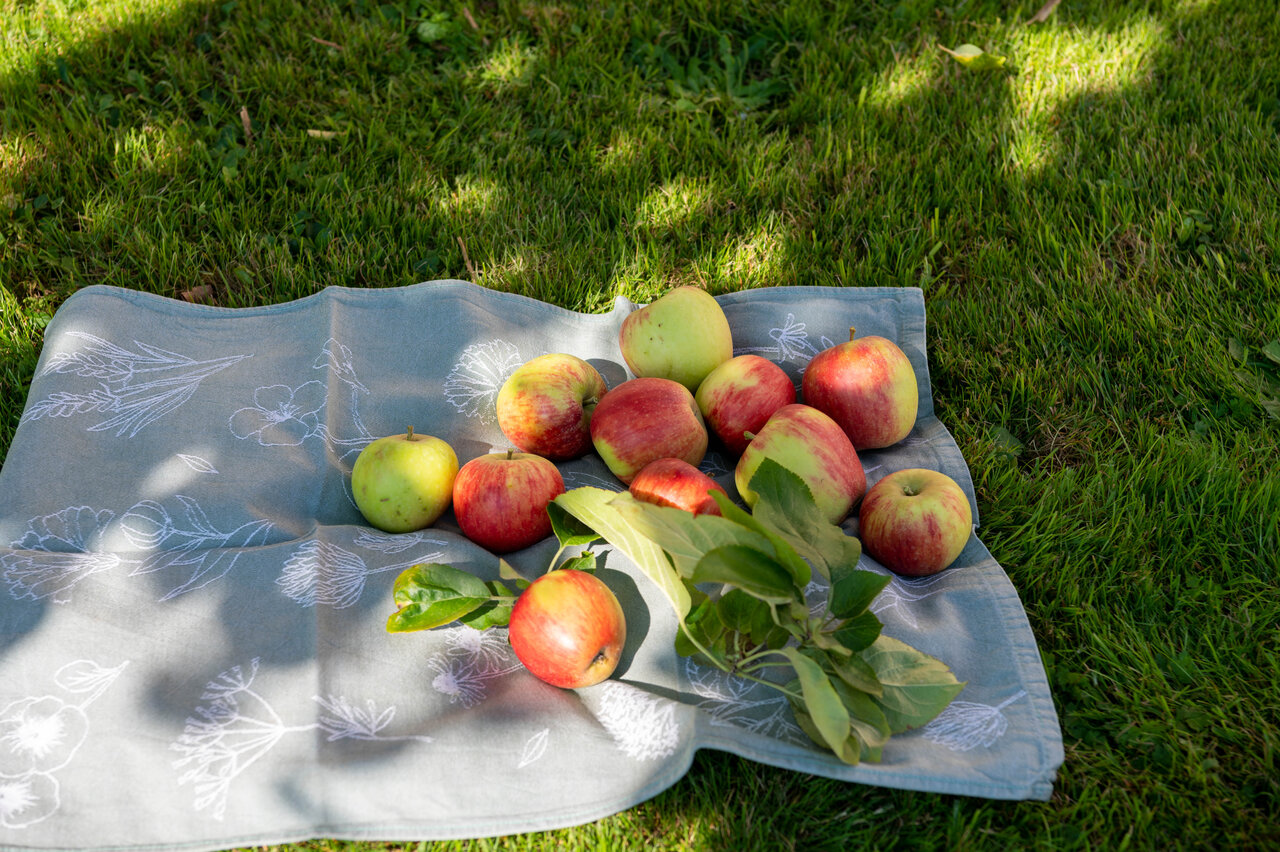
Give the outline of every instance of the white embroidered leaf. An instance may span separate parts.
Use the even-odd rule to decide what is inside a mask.
[[[540,759],[546,752],[549,740],[549,728],[545,728],[530,737],[524,745],[517,768],[523,768]]]

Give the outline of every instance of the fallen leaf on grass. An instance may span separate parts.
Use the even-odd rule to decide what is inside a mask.
[[[323,130],[317,129],[307,129],[306,132],[309,137],[324,140],[331,140],[344,135],[344,132]]]
[[[963,44],[953,50],[942,45],[938,47],[943,51],[971,70],[980,71],[991,70],[1002,67],[1007,59],[1003,56],[988,53],[973,44]]]

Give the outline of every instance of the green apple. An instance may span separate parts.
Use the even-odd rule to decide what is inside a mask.
[[[753,508],[758,496],[747,487],[763,459],[769,458],[796,474],[808,485],[820,510],[833,523],[840,523],[866,489],[866,475],[852,443],[837,423],[821,411],[803,404],[791,404],[779,409],[752,438],[735,469],[735,483],[742,499]]]
[[[450,507],[453,484],[459,468],[457,455],[448,443],[436,437],[416,434],[410,426],[406,434],[383,437],[372,442],[361,451],[352,469],[352,488],[356,505],[369,523],[385,532],[400,533],[414,531],[430,526]]]
[[[639,309],[627,316],[620,329],[619,346],[625,362],[635,376],[666,378],[682,384],[692,393],[713,369],[733,357],[732,335],[726,316],[715,298],[705,291],[691,286],[681,286],[671,290],[647,306]]]

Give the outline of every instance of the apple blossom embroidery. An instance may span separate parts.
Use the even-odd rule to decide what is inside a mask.
[[[391,735],[382,733],[393,722],[396,710],[394,705],[380,710],[371,699],[360,706],[343,696],[312,696],[320,709],[314,722],[290,725],[283,720],[266,697],[253,686],[259,674],[259,658],[252,659],[246,667],[234,666],[207,683],[192,716],[187,718],[182,733],[169,747],[180,754],[171,764],[179,772],[178,785],[192,785],[194,810],[207,812],[214,820],[224,820],[233,783],[287,735],[321,731],[329,743],[339,740],[433,742],[433,737],[413,734]]]
[[[697,706],[709,713],[712,725],[736,727],[769,737],[803,742],[807,739],[796,724],[785,695],[773,689],[695,662],[687,657],[684,662],[686,676],[690,689],[701,698]]]
[[[601,688],[600,704],[596,711],[597,718],[622,752],[638,761],[658,760],[674,754],[680,742],[680,729],[676,719],[674,702],[651,695],[637,688],[618,681],[607,681]]]
[[[1020,690],[996,706],[972,702],[954,701],[923,728],[923,736],[930,741],[958,752],[967,752],[979,746],[989,748],[1006,733],[1009,722],[1003,710],[1028,694],[1025,690]]]
[[[321,604],[341,609],[356,604],[363,592],[368,578],[371,574],[393,571],[399,572],[416,564],[436,561],[443,557],[443,551],[438,549],[426,554],[416,555],[412,559],[372,568],[357,554],[336,545],[318,540],[309,540],[298,546],[286,562],[277,583],[283,593],[302,606],[309,607]],[[362,534],[355,540],[376,551],[398,553],[417,545],[427,544],[441,547],[445,542],[414,534],[405,535],[409,542],[394,541],[398,536]]]
[[[12,702],[0,711],[0,828],[22,829],[47,819],[59,810],[61,805],[59,784],[55,774],[70,763],[88,736],[90,722],[85,709],[107,690],[127,665],[127,661],[110,669],[89,660],[81,659],[65,665],[54,674],[55,683],[72,696],[80,696],[79,701],[70,701],[59,695],[34,696]]]
[[[114,431],[118,437],[134,437],[150,424],[179,408],[194,395],[205,380],[250,356],[238,355],[206,360],[198,360],[134,340],[132,351],[88,333],[72,331],[67,336],[84,342],[76,351],[55,353],[39,375],[64,374],[97,381],[95,387],[81,392],[59,391],[29,405],[23,416],[23,421],[96,414],[98,422],[88,427],[89,432]]]
[[[479,420],[486,425],[496,424],[496,397],[504,382],[522,363],[521,355],[514,345],[501,339],[493,339],[488,341],[469,345],[465,348],[444,382],[445,397],[460,413]]]
[[[325,380],[312,379],[296,385],[276,384],[255,388],[250,405],[239,408],[229,417],[229,429],[240,440],[254,440],[263,447],[299,446],[312,439],[320,440],[346,457],[356,454],[376,437],[365,427],[359,413],[360,397],[370,391],[356,376],[351,349],[330,337],[312,364],[312,369],[326,372]],[[346,385],[350,396],[346,414],[353,432],[344,436],[335,435],[329,425],[332,419],[329,412],[332,378]]]
[[[511,650],[506,631],[498,628],[479,630],[466,625],[459,625],[442,631],[446,644],[446,650],[429,658],[426,665],[437,674],[431,680],[431,688],[448,697],[449,704],[458,703],[469,709],[485,699],[489,681],[522,669]]]

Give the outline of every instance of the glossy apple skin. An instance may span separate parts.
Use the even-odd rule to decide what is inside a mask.
[[[791,379],[780,366],[760,356],[748,354],[734,357],[715,368],[702,382],[694,395],[708,428],[734,456],[741,456],[750,440],[745,433],[757,433],[777,410],[796,401],[796,389]]]
[[[721,515],[720,508],[708,492],[716,491],[727,496],[725,489],[696,467],[680,459],[664,458],[651,462],[642,469],[630,483],[629,491],[636,499],[653,504],[683,509],[694,514],[706,514]]]
[[[927,576],[938,572],[952,564],[964,548],[972,532],[973,522],[970,502],[962,488],[946,474],[928,469],[905,469],[890,474],[876,483],[866,494],[859,512],[859,534],[867,553],[896,573],[908,576]]]
[[[564,353],[553,353],[536,357],[517,368],[502,385],[496,400],[497,421],[501,431],[514,446],[525,452],[538,454],[554,461],[570,460],[584,455],[592,449],[589,426],[592,411],[608,389],[600,373],[583,359]]]
[[[735,480],[740,496],[753,508],[757,497],[747,486],[763,459],[769,458],[796,474],[809,485],[820,511],[833,523],[840,523],[866,489],[865,472],[853,446],[841,428],[830,417],[807,405],[796,403],[779,409],[749,444],[735,468]]]
[[[704,459],[709,439],[701,414],[692,394],[681,384],[665,378],[637,378],[623,382],[610,391],[597,406],[591,419],[591,435],[596,451],[614,475],[627,485],[650,462],[663,458],[679,458],[696,467]]]
[[[454,480],[458,471],[458,459],[452,447],[441,439],[429,435],[415,434],[411,428],[404,434],[380,438],[367,445],[359,454],[352,470],[352,491],[357,507],[370,524],[386,532],[399,533],[415,531],[431,525],[450,507]]]
[[[636,377],[659,377],[679,382],[692,393],[714,368],[733,357],[732,333],[723,310],[713,296],[697,287],[683,286],[674,288],[648,305],[633,312],[626,317],[620,330],[619,346],[625,362]]]
[[[565,490],[561,473],[551,461],[536,454],[509,452],[480,456],[464,464],[454,481],[453,505],[459,528],[468,539],[495,553],[504,553],[530,546],[551,534],[552,530],[547,504]]]
[[[828,348],[814,357],[804,371],[801,388],[803,402],[829,414],[843,429],[858,450],[889,447],[909,435],[916,421],[919,392],[914,370],[906,354],[892,341],[880,336],[865,336]]]
[[[509,641],[518,659],[532,674],[551,685],[563,688],[578,688],[596,684],[608,678],[616,668],[625,644],[626,626],[623,610],[611,590],[593,574],[572,569],[552,570],[535,580],[516,600],[509,622]]]

